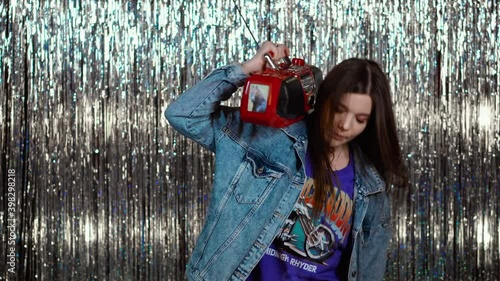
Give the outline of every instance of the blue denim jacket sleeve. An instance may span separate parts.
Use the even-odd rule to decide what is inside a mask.
[[[222,125],[216,122],[224,122],[224,118],[220,103],[225,100],[229,99],[234,92],[245,83],[247,76],[242,70],[241,65],[235,64],[216,69],[201,81],[180,95],[165,111],[165,116],[171,126],[182,134],[195,141],[204,147],[215,152],[215,142],[217,131]]]

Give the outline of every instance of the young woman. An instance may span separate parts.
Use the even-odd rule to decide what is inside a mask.
[[[387,249],[391,234],[391,214],[388,193],[392,186],[405,185],[407,178],[398,141],[387,79],[378,65],[372,61],[361,59],[349,59],[334,67],[325,78],[319,89],[314,112],[301,121],[280,129],[241,122],[238,108],[224,107],[219,103],[229,98],[245,81],[248,76],[265,68],[264,54],[269,53],[275,61],[289,55],[287,46],[265,42],[254,57],[245,63],[227,66],[216,70],[183,94],[165,111],[166,118],[175,129],[215,153],[215,173],[210,205],[205,224],[189,262],[186,273],[189,280],[382,280],[387,260]]]

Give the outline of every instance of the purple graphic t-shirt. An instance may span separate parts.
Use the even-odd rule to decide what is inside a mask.
[[[270,281],[285,280],[289,281],[298,280],[339,280],[337,270],[343,250],[347,248],[349,234],[351,230],[353,206],[354,176],[354,165],[351,153],[349,163],[345,168],[334,172],[341,187],[335,186],[334,193],[328,195],[326,205],[319,219],[312,220],[314,185],[312,168],[308,153],[306,155],[306,181],[301,194],[290,216],[286,221],[283,229],[266,251],[263,257],[252,272],[247,280],[254,281],[263,280]]]

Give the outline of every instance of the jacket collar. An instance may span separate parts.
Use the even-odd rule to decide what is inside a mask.
[[[282,131],[292,139],[296,142],[293,145],[300,159],[301,159],[302,165],[305,168],[305,156],[307,148],[308,143],[307,138],[307,128],[305,120],[301,120],[288,126],[280,129]],[[304,169],[303,172],[306,173]]]
[[[281,130],[291,137],[296,141],[300,141],[305,142],[307,141],[307,128],[305,120],[301,120],[288,126],[280,129]]]
[[[359,192],[365,195],[381,192],[385,190],[386,184],[379,174],[376,168],[367,158],[363,156],[363,153],[359,147],[360,146],[354,145],[349,146],[353,149],[355,162],[355,179],[359,186]]]

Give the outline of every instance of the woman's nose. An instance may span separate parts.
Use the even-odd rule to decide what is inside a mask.
[[[341,117],[344,117],[340,120],[339,124],[340,128],[345,131],[349,130],[351,128],[351,124],[352,118],[347,114],[345,114]]]

